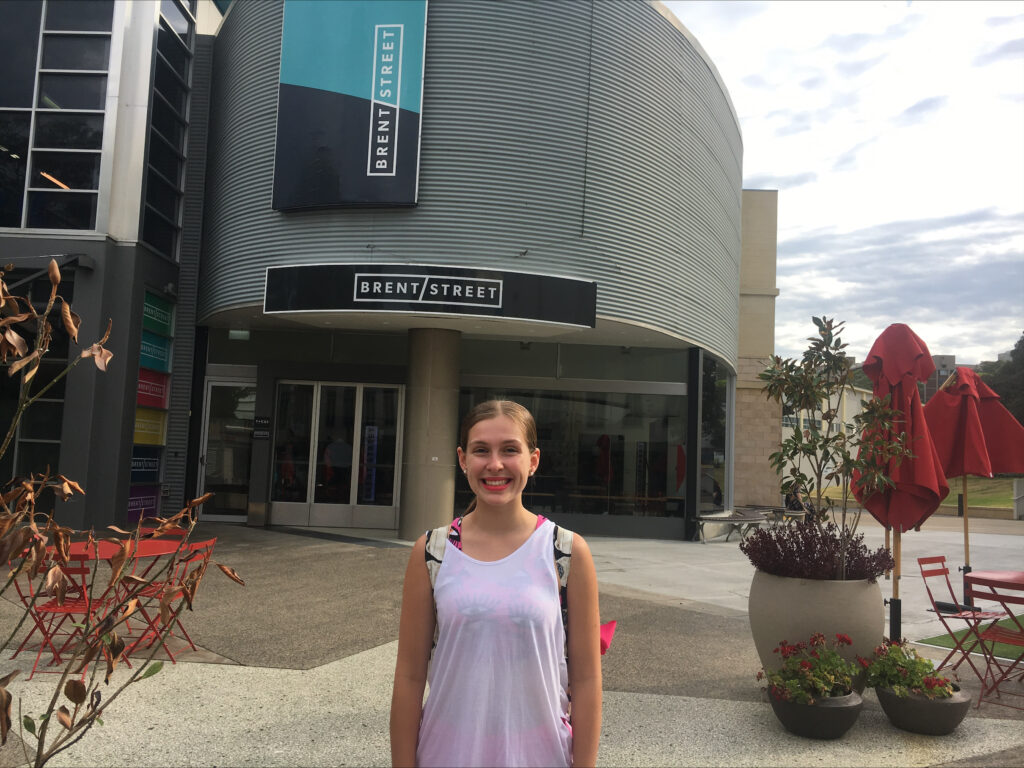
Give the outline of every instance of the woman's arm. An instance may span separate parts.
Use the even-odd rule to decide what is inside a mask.
[[[432,591],[425,563],[425,536],[421,536],[413,546],[405,575],[402,599],[398,649],[390,717],[392,766],[414,766],[422,706],[435,623]]]
[[[601,723],[602,685],[600,651],[600,623],[596,572],[589,547],[581,536],[574,534],[567,590],[569,621],[568,635],[569,641],[569,682],[572,699],[571,718],[573,733],[573,768],[594,766],[597,758]]]

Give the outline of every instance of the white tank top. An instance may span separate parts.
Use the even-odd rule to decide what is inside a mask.
[[[554,523],[545,520],[521,547],[505,558],[492,562],[477,561],[448,543],[434,588],[439,634],[428,677],[429,692],[420,723],[417,766],[570,766],[572,743],[569,719],[563,629],[553,551]]]

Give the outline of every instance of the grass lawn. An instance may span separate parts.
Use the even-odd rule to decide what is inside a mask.
[[[993,646],[994,656],[1005,659],[1015,659],[1023,652],[1024,648],[995,642]],[[918,644],[941,647],[950,649],[954,648],[954,640],[947,634],[937,636],[917,641]],[[1008,617],[998,622],[999,626],[1010,628],[1016,627],[1011,618]],[[959,640],[968,634],[966,629],[955,633]],[[974,651],[975,654],[980,655],[980,651]]]
[[[1013,477],[1002,477],[988,478],[972,476],[967,477],[967,497],[968,507],[1013,508]],[[957,495],[962,492],[962,483],[961,478],[947,478],[950,489],[949,493],[942,505],[957,506]],[[838,503],[841,499],[839,488],[834,487],[824,490]],[[858,506],[857,501],[851,497],[850,506],[854,507]]]

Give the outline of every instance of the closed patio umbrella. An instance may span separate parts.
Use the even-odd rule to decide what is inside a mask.
[[[969,510],[967,494],[967,475],[991,477],[995,474],[1024,474],[1024,428],[1002,404],[998,395],[971,369],[960,366],[923,408],[946,477],[962,477],[965,572],[970,570],[969,527]]]
[[[895,485],[884,492],[863,499],[854,482],[855,494],[861,503],[887,530],[893,530],[895,570],[892,599],[890,603],[890,639],[901,640],[899,585],[901,562],[901,533],[919,527],[936,509],[950,491],[924,415],[916,382],[925,380],[935,369],[930,353],[924,342],[905,324],[892,324],[876,339],[863,366],[864,373],[873,381],[873,392],[876,397],[890,396],[890,408],[900,412],[902,418],[893,425],[894,432],[906,432],[906,444],[912,455],[891,462],[886,472]]]

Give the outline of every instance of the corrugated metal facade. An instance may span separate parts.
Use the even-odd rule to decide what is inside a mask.
[[[282,11],[282,0],[234,4],[217,38],[199,321],[210,322],[219,311],[261,304],[266,266],[322,262],[404,262],[486,267],[588,278],[598,281],[598,313],[600,317],[638,322],[703,347],[735,367],[737,358],[742,145],[738,125],[727,96],[700,52],[656,9],[643,0],[532,2],[528,0],[429,0],[418,207],[406,209],[339,209],[283,213],[271,210]]]

